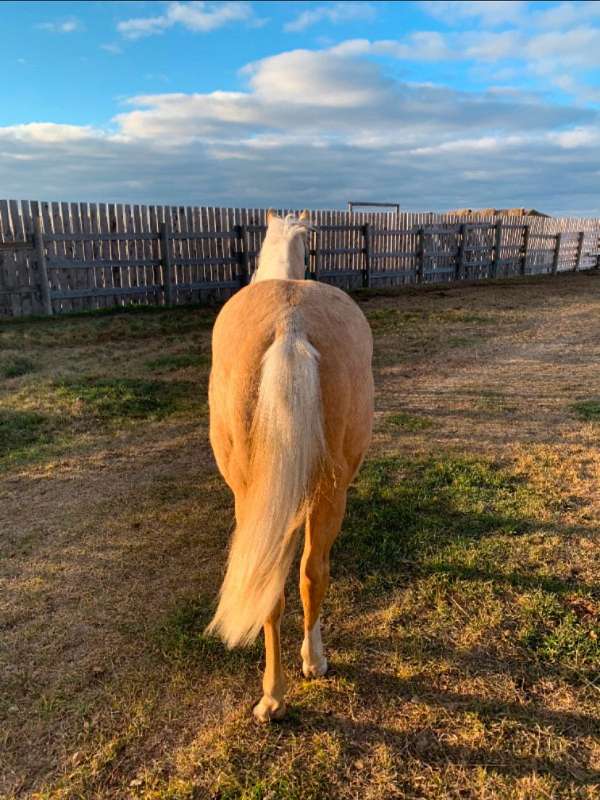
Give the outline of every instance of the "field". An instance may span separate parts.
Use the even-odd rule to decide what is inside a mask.
[[[352,490],[344,529],[333,554],[333,582],[324,608],[324,632],[331,675],[309,683],[300,673],[301,616],[294,570],[282,632],[290,714],[283,723],[259,727],[249,713],[260,694],[262,645],[230,652],[203,634],[220,582],[232,519],[232,501],[214,466],[207,439],[207,390],[213,310],[190,308],[8,322],[0,325],[0,795],[5,798],[175,800],[282,800],[422,798],[599,798],[600,779],[600,275],[592,273],[517,280],[479,286],[359,296],[375,335],[377,406],[374,443]]]

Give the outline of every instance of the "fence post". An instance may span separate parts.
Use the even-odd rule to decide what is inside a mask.
[[[162,257],[163,274],[163,278],[165,298],[165,303],[169,308],[173,303],[173,271],[170,242],[171,243],[170,235],[171,231],[170,222],[167,216],[166,221],[160,224],[160,233]]]
[[[362,284],[363,288],[369,288],[371,284],[371,245],[370,224],[367,223],[362,226],[362,232],[364,240],[364,246],[363,251],[364,261],[363,259],[364,266],[362,272]]]
[[[44,313],[50,317],[53,313],[45,251],[41,219],[38,215],[34,220],[34,242],[40,279],[40,288]]]
[[[417,254],[416,277],[416,282],[420,284],[423,280],[424,270],[424,228],[419,228],[417,232]]]
[[[491,277],[496,278],[497,276],[500,257],[502,234],[502,220],[498,218],[495,228],[494,249],[492,265],[492,273]]]
[[[578,271],[580,266],[581,261],[583,252],[583,248],[585,236],[585,231],[581,231],[579,234],[578,243],[577,254],[575,264],[574,271]]]
[[[529,241],[530,227],[527,223],[524,227],[524,235],[521,255],[520,274],[525,276],[526,272]]]
[[[552,274],[557,274],[559,262],[562,236],[562,232],[559,232],[555,238],[555,248],[553,256],[552,270]]]
[[[465,224],[461,224],[459,228],[459,247],[457,257],[455,273],[455,280],[458,281],[463,277],[466,243],[467,228]]]
[[[318,281],[319,263],[320,235],[319,227],[315,228],[314,243],[314,249],[308,252],[313,256],[313,269],[309,271],[309,275],[312,280]]]
[[[239,283],[240,288],[242,288],[248,284],[248,262],[245,244],[245,225],[235,225],[234,229],[236,236],[236,242],[237,246],[236,257],[238,268],[237,278]]]

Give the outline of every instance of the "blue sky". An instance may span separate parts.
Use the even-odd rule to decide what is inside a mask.
[[[326,207],[343,207],[353,197],[399,201],[404,208],[441,210],[458,207],[527,206],[562,214],[600,215],[600,2],[462,2],[188,2],[0,2],[3,74],[9,78],[0,112],[0,189],[3,196],[46,199]]]

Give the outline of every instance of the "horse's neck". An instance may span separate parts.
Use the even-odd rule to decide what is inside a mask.
[[[292,249],[287,242],[287,247],[279,245],[278,247],[263,247],[260,257],[259,266],[255,274],[254,282],[272,279],[291,280],[304,278],[305,270],[304,264],[301,258],[298,258],[297,254],[292,252]]]
[[[293,268],[290,262],[279,261],[277,262],[272,262],[260,265],[255,275],[254,282],[273,279],[288,280],[304,278],[304,269]]]

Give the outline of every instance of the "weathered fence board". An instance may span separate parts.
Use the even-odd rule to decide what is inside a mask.
[[[265,209],[147,206],[98,203],[69,203],[0,200],[0,316],[16,316],[127,305],[131,303],[164,305],[225,299],[247,282],[256,267],[258,254],[266,229]],[[388,212],[311,211],[306,275],[347,289],[372,286],[398,285],[583,270],[600,265],[600,219],[521,217],[467,219],[454,215],[402,212]]]

